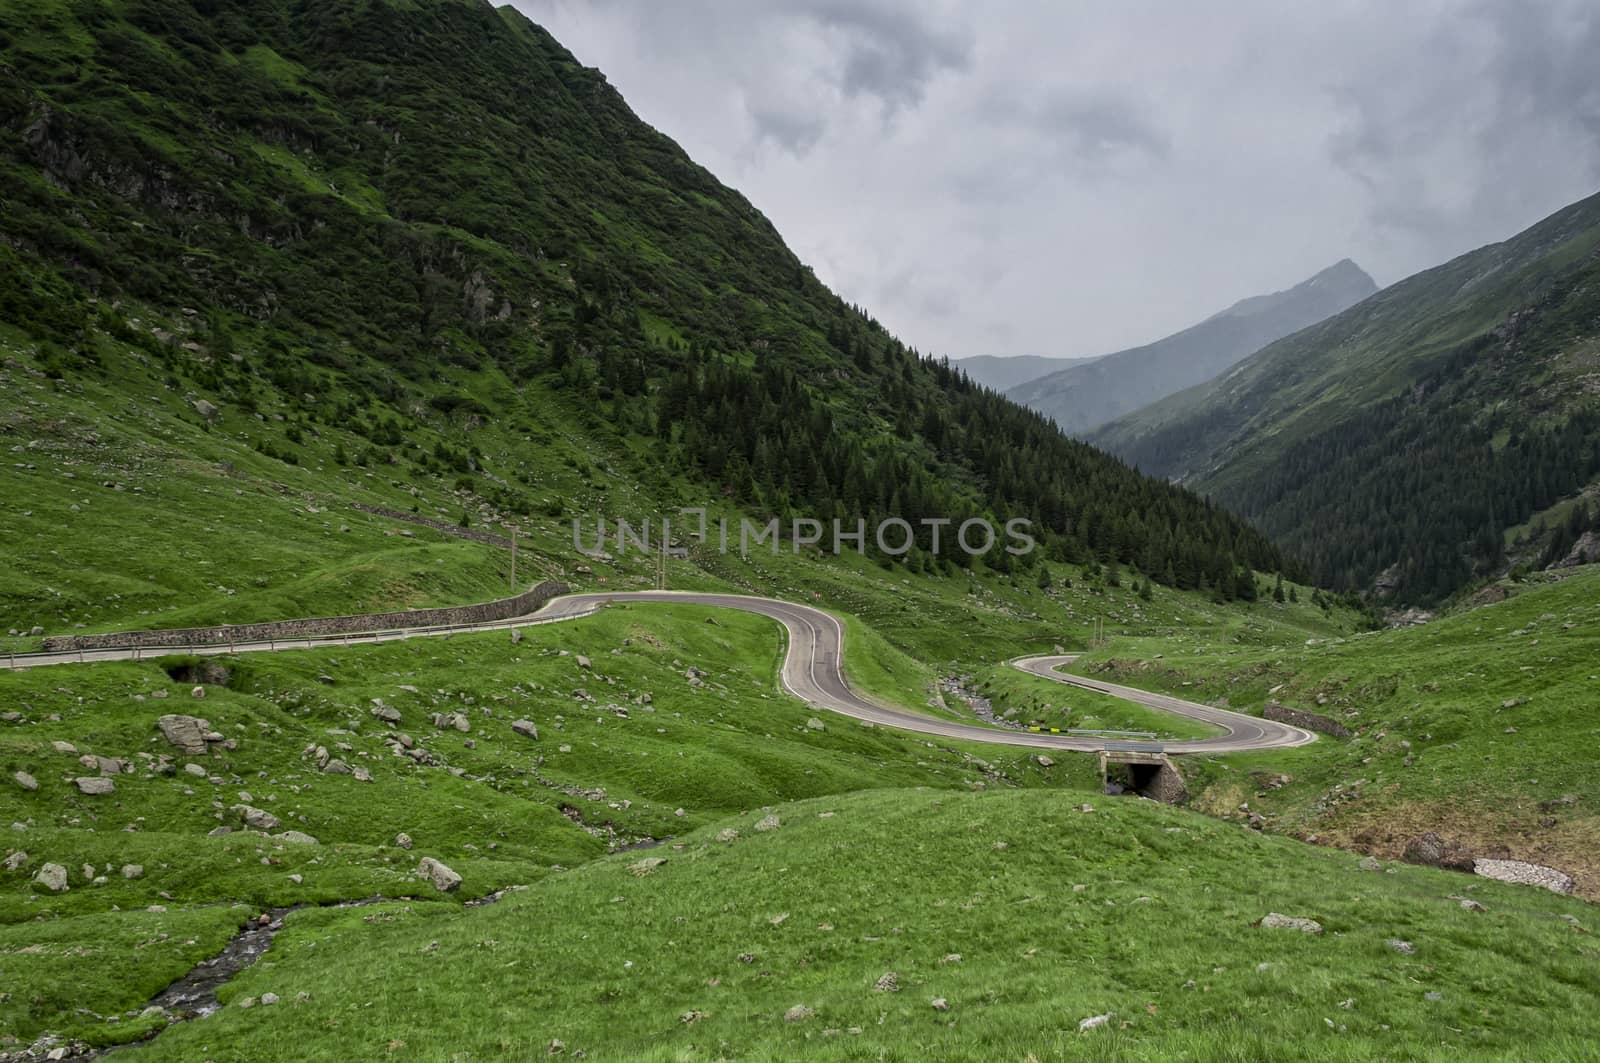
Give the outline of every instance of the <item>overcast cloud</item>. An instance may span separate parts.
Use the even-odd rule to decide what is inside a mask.
[[[1382,285],[1514,232],[1600,187],[1600,6],[1589,0],[1326,0],[1318,5],[1246,0],[1220,6],[1126,0],[1113,4],[915,2],[911,0],[514,0],[515,5],[618,87],[636,112],[757,205],[822,279],[925,353],[1092,355],[1148,341],[1186,326],[1244,296],[1287,287],[1345,256],[1355,259]]]

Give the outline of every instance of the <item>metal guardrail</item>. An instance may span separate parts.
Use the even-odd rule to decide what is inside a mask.
[[[212,643],[159,646],[143,646],[131,644],[62,651],[41,651],[8,654],[6,663],[10,670],[28,669],[32,660],[48,659],[53,662],[76,655],[77,663],[117,660],[141,660],[187,653],[199,655],[225,655],[238,652],[237,646],[258,647],[264,646],[270,651],[321,648],[403,640],[415,637],[437,637],[533,626],[581,618],[598,612],[601,607],[596,606],[578,612],[546,617],[530,614],[526,617],[464,625],[439,625],[322,635],[311,635],[288,639],[267,638],[238,643]]]

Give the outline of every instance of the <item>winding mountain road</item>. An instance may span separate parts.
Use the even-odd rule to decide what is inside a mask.
[[[226,646],[150,649],[118,648],[14,655],[0,664],[15,669],[57,664],[146,658],[176,652],[218,654],[340,646],[517,627],[576,619],[614,603],[680,603],[734,609],[769,617],[784,627],[789,638],[780,676],[783,687],[796,697],[826,710],[869,723],[944,738],[1041,749],[1095,752],[1106,747],[1100,737],[1048,734],[958,722],[883,704],[849,686],[840,669],[846,635],[840,621],[822,609],[777,599],[734,594],[674,591],[575,593],[554,599],[529,616],[481,624],[251,642]],[[1161,743],[1166,753],[1218,753],[1299,746],[1315,740],[1316,735],[1301,728],[1133,688],[1063,673],[1056,670],[1076,659],[1070,655],[1025,657],[1011,662],[1016,668],[1037,676],[1215,725],[1225,733],[1212,738]]]

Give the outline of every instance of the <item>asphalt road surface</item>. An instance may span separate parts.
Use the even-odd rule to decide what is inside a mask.
[[[840,669],[845,632],[837,619],[821,609],[776,599],[729,594],[663,591],[573,594],[550,602],[538,614],[541,618],[586,615],[608,603],[673,601],[737,609],[770,617],[782,624],[788,633],[788,647],[781,673],[782,684],[790,693],[820,708],[874,724],[947,738],[1047,749],[1098,751],[1106,746],[1103,737],[1046,734],[978,724],[966,724],[898,708],[877,701],[849,686]],[[1012,665],[1028,673],[1215,725],[1225,733],[1212,738],[1159,744],[1165,753],[1228,752],[1304,745],[1316,739],[1314,733],[1295,727],[1159,694],[1062,673],[1055,669],[1074,660],[1073,656],[1037,656],[1015,660]]]
[[[819,708],[869,723],[938,737],[1051,750],[1098,751],[1106,746],[1104,737],[1049,734],[948,720],[887,705],[853,689],[841,674],[845,630],[837,619],[822,609],[776,599],[732,594],[665,591],[579,593],[556,598],[530,616],[476,625],[426,628],[189,648],[115,649],[26,654],[0,659],[0,665],[18,669],[56,664],[149,658],[177,652],[219,654],[341,646],[518,627],[573,619],[591,614],[611,603],[680,603],[736,609],[770,617],[786,628],[788,642],[780,682],[789,693]],[[1303,729],[1175,698],[1060,672],[1056,669],[1073,661],[1073,656],[1035,656],[1012,661],[1015,667],[1038,676],[1215,725],[1225,733],[1211,738],[1159,744],[1165,753],[1215,753],[1296,746],[1314,741],[1315,735]]]

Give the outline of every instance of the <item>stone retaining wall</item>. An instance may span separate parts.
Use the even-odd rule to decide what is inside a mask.
[[[509,549],[513,544],[508,537],[428,517],[415,513],[362,503],[352,503],[352,508],[375,515],[428,527],[456,537]]]
[[[511,619],[534,612],[552,598],[568,592],[567,584],[548,580],[515,597],[469,605],[352,616],[305,619],[200,628],[141,631],[46,637],[43,646],[46,651],[66,651],[114,648],[150,648],[227,645],[280,639],[287,640],[312,636],[352,634],[417,627],[466,625]]]
[[[1271,700],[1265,707],[1262,714],[1265,719],[1285,723],[1337,737],[1344,738],[1351,737],[1352,732],[1343,725],[1325,716],[1309,711],[1289,708]]]

